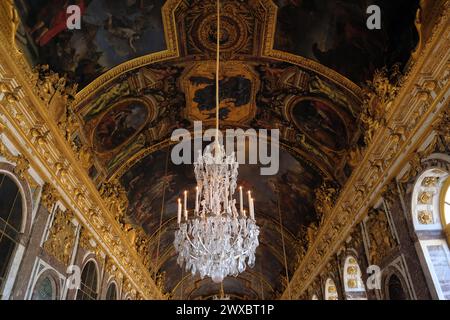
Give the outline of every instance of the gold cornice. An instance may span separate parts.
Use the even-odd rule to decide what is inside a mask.
[[[91,210],[86,206],[80,205],[79,201],[75,200],[74,190],[67,189],[67,185],[62,181],[62,177],[57,175],[52,167],[49,167],[36,148],[29,146],[33,144],[24,136],[24,132],[19,129],[14,123],[14,118],[9,115],[4,106],[0,103],[0,113],[5,115],[10,123],[14,124],[14,128],[21,136],[25,141],[28,147],[22,147],[21,142],[9,130],[4,133],[8,138],[25,158],[30,160],[30,166],[42,177],[48,177],[49,173],[51,178],[48,178],[56,188],[56,193],[60,194],[59,200],[67,207],[74,209],[82,223],[90,229],[97,231],[92,233],[96,240],[101,239],[100,243],[104,246],[111,241],[105,240],[105,232],[99,231],[99,228],[93,224],[88,215]],[[139,291],[143,292],[143,295],[149,299],[155,298],[157,299],[161,297],[156,289],[153,289],[153,293],[149,294],[148,290],[144,289],[138,284],[146,285],[142,281],[137,281],[131,274],[131,269],[122,263],[127,260],[137,266],[142,267],[144,275],[148,275],[150,284],[146,284],[150,289],[154,285],[153,281],[145,268],[142,264],[141,260],[135,253],[134,248],[128,245],[128,241],[121,233],[116,230],[106,230],[113,236],[115,234],[121,238],[121,244],[128,246],[127,251],[132,257],[115,256],[113,247],[106,250],[116,262],[133,281],[137,288],[141,287]],[[115,222],[108,221],[112,213],[103,213],[111,227]],[[105,207],[101,200],[96,204],[102,209]],[[70,171],[68,174],[69,178],[73,176]],[[88,202],[88,195],[85,195],[86,202]],[[131,265],[128,261],[127,265]],[[126,250],[121,250],[122,253]]]
[[[449,77],[450,41],[450,4],[447,3],[438,22],[435,27],[432,35],[418,58],[412,65],[397,96],[390,107],[386,116],[386,125],[379,128],[367,149],[360,164],[353,172],[343,189],[331,213],[325,221],[317,236],[316,240],[310,248],[293,277],[291,283],[294,298],[300,296],[328,262],[329,258],[346,238],[354,225],[365,215],[372,202],[376,200],[385,185],[394,178],[432,131],[432,124],[442,111],[449,108],[450,100],[448,93],[450,89]],[[287,299],[289,294],[285,291],[281,299]],[[383,159],[383,163],[379,164],[378,159]],[[435,86],[427,86],[432,82]]]

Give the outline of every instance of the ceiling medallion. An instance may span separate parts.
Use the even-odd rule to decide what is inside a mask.
[[[175,233],[174,247],[179,255],[177,261],[180,266],[185,265],[186,269],[194,275],[198,272],[201,278],[207,276],[217,283],[222,282],[225,277],[230,275],[236,276],[245,270],[247,264],[252,268],[255,263],[255,252],[258,245],[259,228],[256,224],[254,213],[254,200],[249,190],[248,195],[248,215],[243,205],[243,189],[239,187],[240,197],[240,210],[236,210],[236,202],[234,195],[236,190],[239,164],[236,160],[235,153],[227,155],[224,146],[219,141],[219,80],[220,32],[220,8],[217,0],[217,29],[216,74],[216,132],[215,141],[206,147],[204,153],[199,152],[198,160],[194,164],[194,171],[197,182],[195,207],[190,215],[187,203],[187,191],[184,192],[184,204],[178,198],[178,222],[179,228]]]
[[[223,52],[234,52],[239,50],[245,43],[247,38],[245,25],[239,20],[230,15],[222,15],[221,19],[220,44],[220,50]],[[199,22],[197,30],[197,37],[200,41],[201,45],[206,49],[213,52],[216,50],[215,46],[217,39],[217,30],[216,16],[210,15]]]
[[[253,32],[255,28],[254,23],[254,19],[246,6],[241,5],[235,1],[228,1],[222,5],[221,14],[219,41],[221,54],[227,56],[238,52],[242,53],[246,52],[247,54],[251,52]],[[198,3],[190,8],[185,18],[187,38],[188,38],[188,51],[191,54],[216,54],[217,34],[217,14],[213,12],[215,6],[214,1],[204,1]]]

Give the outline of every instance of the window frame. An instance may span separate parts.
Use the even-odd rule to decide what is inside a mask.
[[[36,292],[37,287],[46,279],[47,279],[51,282],[52,288],[52,298],[49,300],[53,301],[58,300],[58,286],[57,282],[54,277],[49,274],[45,273],[44,273],[40,275],[38,279],[34,285],[33,289],[31,293],[31,300],[37,300],[35,299],[34,299]]]
[[[97,262],[93,259],[90,259],[85,262],[81,272],[80,285],[76,292],[75,299],[76,300],[90,300],[94,301],[99,299],[99,287],[100,289],[99,280],[99,276],[100,274],[98,268]],[[94,267],[95,277],[95,290],[94,290],[86,285],[83,280],[83,273],[90,263],[92,263]],[[90,298],[88,299],[78,299],[80,298],[80,294],[82,294],[84,298],[86,296]],[[84,289],[85,286],[88,290],[92,292],[88,292]],[[94,296],[90,295],[93,293],[96,295]]]
[[[20,222],[16,229],[16,227],[9,224],[8,221],[3,220],[1,223],[4,227],[0,232],[0,242],[4,235],[10,241],[14,243],[14,247],[10,253],[10,256],[6,259],[4,276],[0,280],[0,298],[4,298],[6,286],[11,276],[12,267],[17,258],[18,249],[21,244],[21,239],[25,229],[26,225],[27,209],[25,195],[23,188],[20,182],[15,175],[10,172],[0,168],[0,178],[2,178],[2,184],[4,179],[9,179],[13,183],[16,188],[16,192],[13,207],[20,196]],[[9,235],[7,230],[8,228],[16,233],[13,238]]]
[[[114,300],[119,300],[119,293],[118,286],[114,280],[109,282],[106,289],[105,300],[116,301]],[[115,299],[109,299],[108,296],[109,291],[112,286],[114,286],[115,295]]]

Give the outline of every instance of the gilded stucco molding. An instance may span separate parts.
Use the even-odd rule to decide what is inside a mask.
[[[72,223],[73,213],[69,211],[65,212],[59,208],[55,213],[49,235],[47,239],[44,243],[44,249],[67,267],[69,265],[76,237],[76,226]]]
[[[1,33],[5,36],[5,43],[13,48],[15,45],[15,34],[18,26],[19,20],[18,14],[14,6],[14,0],[5,0],[0,3],[0,21],[2,21],[0,28]]]
[[[31,187],[36,187],[37,185],[35,179],[31,176],[29,171],[30,167],[30,163],[25,157],[20,154],[14,155],[8,148],[0,138],[0,156],[3,157],[7,161],[14,165],[13,173],[19,178],[28,182]]]
[[[65,206],[73,211],[77,218],[91,233],[93,238],[103,246],[102,250],[114,260],[136,292],[146,299],[159,299],[163,298],[151,276],[138,254],[121,228],[114,218],[114,214],[109,210],[78,159],[75,155],[60,127],[52,119],[52,115],[48,104],[41,97],[36,94],[35,75],[21,53],[16,48],[13,41],[9,41],[11,34],[15,29],[2,23],[0,29],[0,115],[3,133],[19,152],[16,156],[8,152],[4,145],[0,144],[2,152],[16,167],[17,174],[24,177],[34,187],[36,182],[29,175],[29,167],[33,169],[47,184],[43,194],[43,203],[47,208],[51,208],[56,199],[60,200]],[[11,5],[7,6],[2,2],[0,9],[0,16],[5,18],[5,24],[15,20]]]
[[[291,280],[292,298],[296,298],[303,294],[321,271],[327,264],[330,258],[348,236],[354,226],[366,215],[368,210],[378,196],[382,193],[383,189],[414,156],[419,146],[431,133],[433,129],[433,124],[436,119],[443,118],[441,114],[449,108],[450,100],[449,70],[450,48],[450,4],[446,3],[431,36],[427,42],[418,58],[414,61],[410,70],[403,80],[399,91],[385,114],[385,123],[378,128],[374,133],[369,145],[365,151],[361,161],[340,194],[330,215],[330,219],[326,219],[315,240]],[[286,290],[281,298],[286,299],[290,298]]]

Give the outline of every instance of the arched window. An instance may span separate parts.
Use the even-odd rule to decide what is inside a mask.
[[[317,295],[315,294],[314,294],[311,299],[312,300],[319,300]]]
[[[347,300],[366,300],[367,297],[364,284],[362,280],[361,271],[357,261],[353,256],[348,256],[345,261],[344,266],[344,288]]]
[[[450,176],[447,176],[445,180],[442,184],[441,191],[439,199],[440,204],[440,208],[441,218],[443,222],[444,230],[447,236],[448,245],[450,245]]]
[[[41,277],[37,282],[33,291],[32,300],[56,300],[57,289],[55,281],[51,277],[47,276],[43,277]]]
[[[76,298],[78,300],[96,300],[98,295],[97,290],[98,285],[97,284],[97,272],[95,263],[93,261],[89,261],[84,267],[82,272],[81,279],[80,287],[78,290]]]
[[[6,175],[0,173],[0,294],[3,290],[3,287],[7,278],[9,269],[16,247],[19,242],[19,237],[21,230],[23,216],[22,209],[22,197],[18,187],[14,181]]]
[[[401,281],[395,274],[393,274],[389,277],[387,291],[388,289],[388,296],[389,300],[407,300],[407,297]]]
[[[329,277],[326,281],[325,286],[325,300],[338,300],[338,295],[336,286],[334,281],[330,278]]]
[[[441,169],[436,168],[427,170],[420,175],[415,184],[412,195],[412,206],[413,222],[415,230],[419,243],[417,247],[418,252],[429,286],[437,299],[450,299],[450,253],[447,240],[445,236],[445,231],[450,230],[447,224],[448,217],[445,211],[448,206],[446,204],[448,196],[448,186],[449,174]]]
[[[106,295],[106,300],[117,300],[117,288],[115,284],[116,283],[111,283],[108,288]]]

